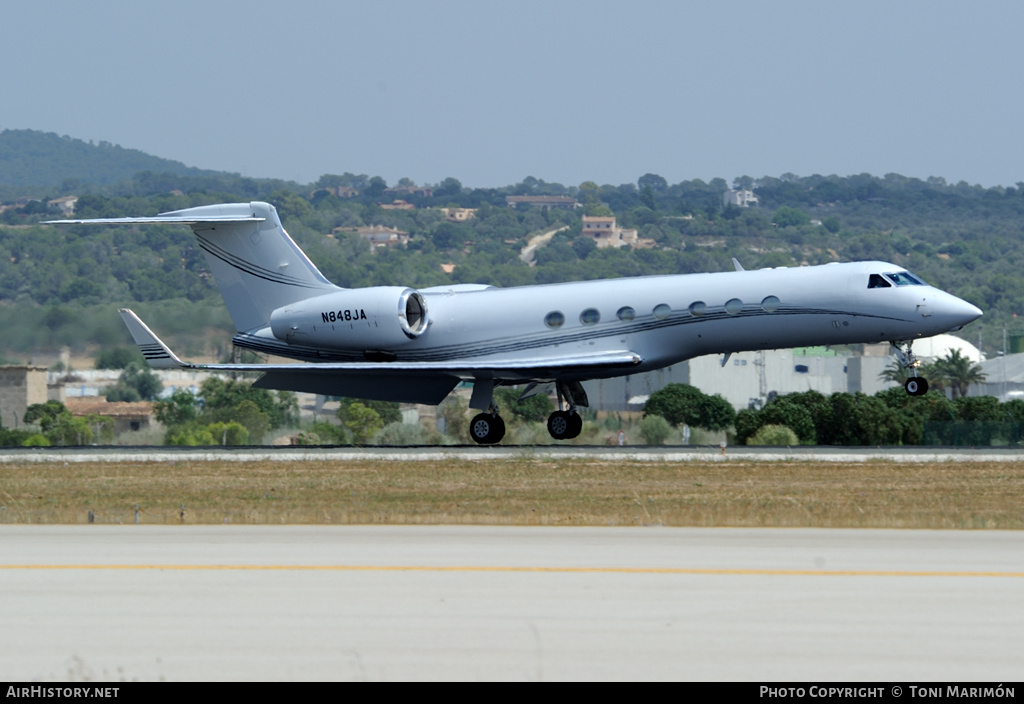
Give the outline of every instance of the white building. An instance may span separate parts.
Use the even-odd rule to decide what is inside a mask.
[[[723,205],[727,206],[731,204],[742,208],[755,207],[759,206],[759,199],[752,191],[744,189],[739,190],[728,190],[723,195]]]

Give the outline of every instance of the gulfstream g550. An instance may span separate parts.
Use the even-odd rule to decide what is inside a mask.
[[[492,392],[497,385],[527,385],[524,396],[545,384],[555,384],[559,408],[549,417],[548,430],[555,439],[575,438],[583,426],[576,408],[588,406],[582,381],[639,373],[660,368],[700,355],[802,346],[890,341],[901,364],[917,369],[911,346],[915,339],[958,329],[982,315],[977,307],[928,285],[896,265],[882,262],[841,263],[809,267],[769,269],[718,273],[642,277],[505,288],[482,285],[457,285],[415,289],[396,285],[344,290],[328,281],[285,232],[273,205],[256,202],[195,207],[152,217],[50,221],[68,224],[177,223],[191,227],[214,275],[237,330],[236,346],[301,361],[287,364],[192,364],[182,361],[129,309],[120,313],[151,367],[262,372],[255,387],[438,405],[461,380],[474,382],[470,406],[481,411],[471,422],[471,435],[477,443],[497,443],[505,432]],[[906,383],[909,394],[924,394],[928,383],[915,375]]]

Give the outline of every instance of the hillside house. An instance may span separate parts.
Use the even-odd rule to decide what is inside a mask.
[[[594,240],[599,248],[612,247],[633,246],[637,244],[637,230],[620,228],[615,217],[584,216],[582,219],[583,223],[581,234]]]

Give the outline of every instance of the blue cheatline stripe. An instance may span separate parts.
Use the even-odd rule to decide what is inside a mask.
[[[898,318],[862,314],[836,310],[784,307],[772,313],[752,309],[733,316],[722,311],[709,312],[698,317],[685,313],[676,313],[660,321],[649,315],[628,324],[613,321],[585,330],[570,332],[543,331],[511,337],[494,338],[469,345],[448,345],[419,350],[394,350],[398,361],[415,362],[439,362],[510,353],[600,339],[614,335],[627,335],[706,322],[766,316],[795,316],[802,315],[859,317],[883,321],[907,322]],[[364,361],[362,351],[329,351],[309,346],[297,346],[263,337],[241,333],[232,340],[237,346],[264,353],[322,362]]]
[[[321,289],[330,284],[325,280],[321,282],[310,282],[302,278],[283,274],[261,267],[237,256],[201,237],[197,233],[196,237],[200,248],[212,256],[230,266],[252,276],[282,285]]]

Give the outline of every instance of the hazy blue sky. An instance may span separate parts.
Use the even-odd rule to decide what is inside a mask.
[[[1024,181],[1024,39],[1024,3],[915,1],[800,2],[566,1],[399,1],[277,0],[78,3],[16,0],[1,3],[4,28],[0,57],[4,75],[0,128],[34,129],[134,148],[199,167],[310,182],[324,173],[354,172],[433,183],[452,175],[468,186],[504,186],[530,176],[574,186],[586,180],[621,185],[651,171],[671,181],[747,175],[891,173],[996,186]]]

